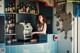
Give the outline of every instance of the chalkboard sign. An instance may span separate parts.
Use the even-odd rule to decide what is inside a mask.
[[[4,16],[0,16],[0,43],[3,43],[4,41]]]

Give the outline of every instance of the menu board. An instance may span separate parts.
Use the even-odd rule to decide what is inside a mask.
[[[0,16],[0,43],[3,43],[4,41],[4,16]]]
[[[0,0],[0,14],[4,14],[4,0]]]

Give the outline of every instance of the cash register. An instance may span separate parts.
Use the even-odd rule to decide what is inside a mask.
[[[32,33],[32,29],[33,29],[30,23],[24,24],[26,23],[18,23],[20,24],[16,24],[15,29],[16,34],[15,38],[19,40],[28,40],[32,38],[32,34],[30,33]]]

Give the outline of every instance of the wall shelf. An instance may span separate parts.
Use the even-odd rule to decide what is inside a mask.
[[[8,35],[17,35],[15,34],[5,34]]]
[[[39,14],[30,13],[22,12],[17,14],[29,14],[33,15],[37,15]]]
[[[18,14],[15,12],[6,12],[6,14]]]

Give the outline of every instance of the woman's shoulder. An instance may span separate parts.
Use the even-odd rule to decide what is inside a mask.
[[[47,23],[44,23],[43,26],[47,26]]]
[[[47,25],[47,23],[44,23],[44,25]]]

